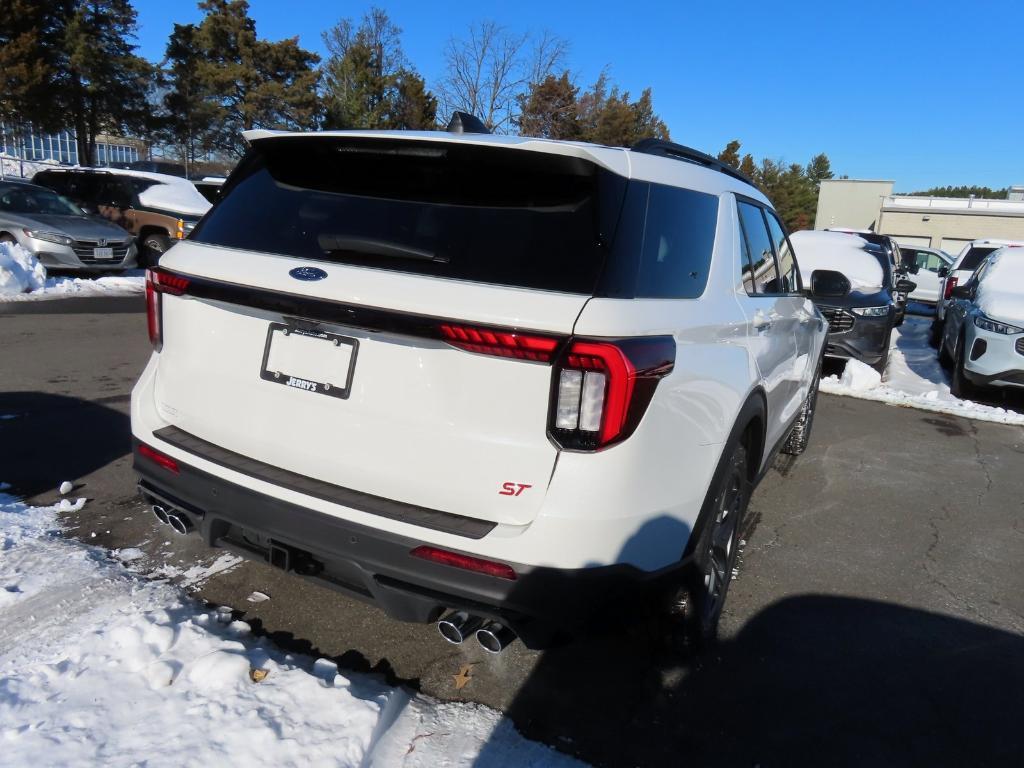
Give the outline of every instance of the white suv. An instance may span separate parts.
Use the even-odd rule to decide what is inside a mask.
[[[951,265],[944,271],[940,269],[938,274],[941,279],[940,290],[936,307],[936,318],[932,326],[933,340],[937,340],[942,329],[946,308],[950,303],[952,290],[959,284],[965,283],[988,255],[1003,247],[1023,247],[1024,242],[1018,241],[987,238],[972,241],[965,244]]]
[[[951,391],[956,397],[973,398],[980,387],[1024,387],[1024,249],[1008,247],[999,249],[987,256],[970,279],[952,289],[950,302],[947,306],[939,354],[943,364],[952,368]]]
[[[167,253],[147,280],[149,330],[155,350],[132,395],[132,425],[140,490],[175,529],[327,583],[405,620],[437,621],[447,608],[457,612],[438,624],[447,639],[458,642],[475,630],[485,648],[496,652],[517,634],[534,647],[635,590],[662,596],[698,639],[712,637],[732,572],[746,500],[777,449],[801,453],[811,429],[826,323],[803,292],[793,252],[769,201],[741,176],[706,155],[667,142],[647,141],[630,150],[514,137],[442,132],[252,133],[245,134],[252,147],[190,238]]]

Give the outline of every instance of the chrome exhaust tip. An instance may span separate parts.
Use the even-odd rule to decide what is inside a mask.
[[[437,626],[439,632],[444,639],[453,644],[461,644],[469,636],[478,630],[483,623],[482,619],[463,611],[456,611],[438,621]]]
[[[517,635],[512,629],[497,621],[491,621],[476,631],[476,639],[487,653],[499,654],[511,643],[516,639]]]
[[[153,504],[151,507],[151,511],[158,522],[165,525],[169,523],[168,512],[166,508],[159,504]]]
[[[185,515],[171,512],[166,515],[168,523],[174,531],[180,535],[187,535],[193,526],[190,519]]]

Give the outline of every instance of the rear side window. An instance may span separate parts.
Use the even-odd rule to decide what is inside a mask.
[[[761,208],[744,202],[738,202],[738,209],[742,233],[745,238],[756,294],[776,294],[781,293],[780,287],[781,283],[776,267],[771,240]]]
[[[57,173],[49,171],[45,171],[37,174],[33,177],[33,183],[45,186],[64,195],[67,187],[68,174],[64,173]]]
[[[687,189],[631,180],[614,249],[603,279],[599,295],[615,298],[697,298],[703,293],[707,282],[716,233],[719,200],[716,196]]]
[[[955,269],[962,270],[974,271],[984,258],[996,250],[999,247],[987,246],[977,246],[971,248],[964,257],[962,261]]]
[[[275,139],[258,143],[230,179],[220,199],[192,233],[191,240],[220,246],[460,280],[592,295],[610,251],[627,181],[579,158],[494,147],[403,140],[315,139]]]

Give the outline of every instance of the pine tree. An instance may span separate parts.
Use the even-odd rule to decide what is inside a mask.
[[[162,137],[177,149],[188,171],[209,145],[209,127],[215,118],[216,106],[209,98],[200,74],[203,52],[200,46],[197,26],[175,24],[166,49],[162,82],[166,89],[162,99],[164,110],[161,131]]]
[[[147,131],[153,123],[148,97],[153,85],[154,69],[148,62],[134,54],[136,46],[130,42],[136,32],[136,12],[128,0],[83,0],[76,5],[67,21],[63,42],[66,53],[66,76],[64,82],[53,91],[53,96],[66,111],[69,120],[76,130],[79,162],[83,164],[95,164],[97,136],[102,132],[130,133]]]
[[[826,154],[822,153],[813,157],[808,164],[806,168],[806,174],[815,188],[819,187],[822,180],[830,179],[834,177],[829,159]]]
[[[739,166],[739,171],[748,178],[756,182],[758,173],[758,170],[753,157],[749,152],[743,156]]]
[[[344,19],[323,36],[330,55],[324,66],[325,80],[322,97],[325,111],[324,123],[327,128],[425,129],[434,127],[436,122],[437,100],[426,88],[425,82],[408,63],[401,48],[400,37],[401,31],[380,8],[373,8],[365,16],[357,29],[350,20]]]
[[[65,112],[53,92],[64,82],[66,71],[66,57],[64,53],[64,37],[72,6],[71,0],[1,0],[0,5],[0,117],[9,127],[34,125],[45,130],[58,130],[64,127]]]
[[[317,127],[320,111],[317,89],[319,79],[318,56],[299,47],[296,38],[273,42],[258,39],[254,20],[249,16],[247,0],[204,0],[199,7],[206,15],[197,27],[196,43],[202,55],[196,75],[204,91],[206,100],[213,108],[212,129],[208,138],[209,147],[239,156],[244,150],[242,131],[255,128],[282,129],[305,129]]]
[[[531,85],[528,92],[520,97],[520,113],[517,120],[520,135],[561,140],[575,140],[579,138],[581,130],[579,120],[577,99],[579,90],[571,81],[567,70],[559,78],[549,74],[542,82]]]
[[[742,144],[737,140],[732,140],[726,146],[717,156],[717,159],[735,169],[739,169],[740,165],[740,161],[739,150]]]
[[[582,140],[609,146],[630,146],[645,138],[669,139],[669,132],[664,122],[654,114],[650,88],[644,90],[636,102],[629,102],[629,92],[621,92],[614,85],[609,92],[607,73],[602,73],[589,90],[580,96],[578,103],[579,118]]]

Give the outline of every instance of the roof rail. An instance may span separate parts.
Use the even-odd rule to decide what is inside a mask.
[[[655,138],[647,138],[638,142],[631,147],[631,151],[671,158],[698,165],[723,173],[753,186],[757,186],[754,181],[733,167],[701,151],[675,143]]]

